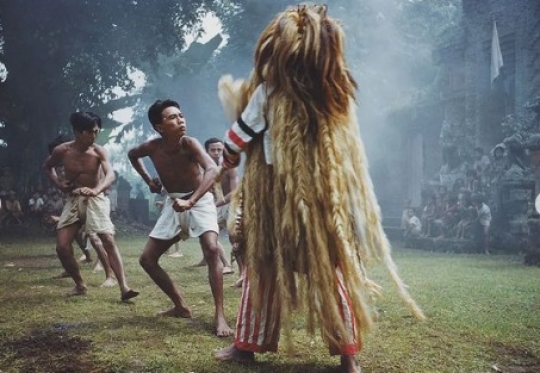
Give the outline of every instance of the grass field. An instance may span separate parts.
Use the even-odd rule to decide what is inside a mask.
[[[89,286],[89,294],[83,297],[65,298],[73,285],[70,279],[51,279],[62,270],[54,251],[54,238],[0,238],[0,372],[73,373],[140,372],[263,372],[319,373],[333,372],[339,361],[329,356],[320,338],[313,339],[304,334],[301,322],[294,334],[295,350],[290,354],[283,348],[279,354],[258,355],[256,364],[246,365],[216,363],[212,357],[212,350],[230,345],[232,339],[219,339],[213,336],[213,304],[204,268],[189,267],[200,260],[201,253],[196,240],[183,243],[184,258],[162,258],[162,264],[180,286],[194,313],[193,320],[160,318],[154,314],[171,306],[170,302],[138,266],[138,256],[146,240],[143,236],[126,237],[124,233],[117,240],[123,254],[129,284],[142,293],[130,304],[119,303],[119,288],[99,288],[104,275],[92,273],[90,265],[83,265],[83,275]],[[386,373],[485,372],[540,373],[540,268],[523,266],[520,257],[444,254],[395,248],[393,253],[400,272],[414,297],[427,314],[428,320],[421,323],[413,320],[397,298],[382,268],[373,268],[372,277],[384,287],[384,297],[377,302],[378,317],[377,326],[358,358],[364,373]],[[225,276],[226,311],[230,325],[234,324],[240,291],[229,286],[237,277]]]

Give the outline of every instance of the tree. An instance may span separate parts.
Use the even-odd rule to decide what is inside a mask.
[[[111,88],[119,87],[125,90],[131,89],[134,83],[129,77],[129,72],[135,69],[143,70],[147,76],[150,87],[162,56],[179,55],[185,45],[185,35],[196,29],[201,13],[218,9],[217,2],[204,0],[93,1],[50,0],[45,2],[25,0],[5,0],[0,3],[1,34],[5,42],[2,60],[9,72],[8,78],[0,87],[0,122],[6,125],[0,129],[0,137],[9,146],[0,150],[0,158],[3,164],[11,166],[22,179],[38,174],[41,163],[46,153],[46,144],[60,131],[69,130],[67,119],[71,112],[77,109],[96,111],[104,120],[105,126],[110,127],[116,125],[106,117],[116,109],[135,102],[133,97],[118,97]]]
[[[68,116],[75,109],[96,111],[104,120],[104,125],[109,129],[119,125],[108,117],[114,110],[134,105],[138,115],[130,128],[141,128],[146,135],[151,131],[144,118],[145,108],[158,97],[178,97],[196,135],[212,131],[217,136],[226,125],[216,94],[217,79],[225,72],[245,77],[251,69],[253,50],[259,34],[271,18],[291,3],[285,0],[264,1],[256,0],[217,1],[205,0],[148,0],[142,1],[112,0],[106,1],[74,0],[2,0],[0,4],[0,54],[0,59],[8,70],[8,79],[0,85],[0,124],[0,138],[8,143],[8,147],[0,149],[0,165],[10,165],[24,180],[40,174],[40,165],[46,153],[46,144],[61,131],[69,131]],[[430,59],[430,48],[440,30],[455,21],[460,0],[328,0],[331,15],[342,19],[347,35],[350,68],[360,84],[361,114],[383,111],[405,97],[412,97],[432,80],[435,70]],[[229,35],[229,42],[215,58],[211,58],[221,40],[219,36],[205,46],[194,44],[186,51],[186,34],[203,32],[199,22],[201,15],[212,12],[222,21],[225,33]],[[116,86],[127,92],[135,86],[129,75],[132,71],[143,71],[146,81],[144,89],[132,95],[118,95]],[[118,138],[131,129],[126,125]]]

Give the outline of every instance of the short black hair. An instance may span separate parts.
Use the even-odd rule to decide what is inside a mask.
[[[173,100],[166,99],[164,100],[156,100],[150,107],[148,111],[148,118],[153,127],[158,124],[162,122],[163,118],[162,117],[162,113],[164,109],[171,106],[176,107],[180,109],[179,103]]]
[[[220,139],[215,137],[214,137],[207,139],[204,144],[205,150],[208,151],[211,144],[218,143],[222,143],[223,145],[223,140]]]
[[[484,198],[483,194],[479,193],[473,193],[471,197],[471,201],[476,202],[480,204],[484,203],[485,202],[485,198]]]
[[[96,124],[101,130],[102,126],[102,122],[100,117],[92,112],[87,111],[85,112],[75,112],[71,114],[70,118],[70,122],[72,126],[73,130],[80,133],[84,131],[91,131]]]

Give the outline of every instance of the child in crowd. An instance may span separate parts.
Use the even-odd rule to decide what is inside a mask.
[[[460,219],[457,225],[457,230],[456,237],[459,239],[466,239],[470,238],[470,229],[474,220],[475,216],[475,212],[473,208],[461,208],[460,211]]]
[[[482,248],[485,254],[489,254],[489,233],[491,218],[491,211],[489,207],[484,203],[484,195],[476,193],[471,196],[472,203],[476,210],[477,214],[477,220],[479,227],[479,231]]]
[[[418,237],[421,235],[422,231],[422,224],[420,220],[416,215],[415,211],[413,208],[409,208],[407,212],[408,214],[408,218],[404,234],[405,237]]]

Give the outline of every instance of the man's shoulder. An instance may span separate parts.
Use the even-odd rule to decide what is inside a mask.
[[[152,153],[157,150],[159,149],[159,145],[162,141],[160,137],[156,137],[151,139],[150,139],[141,143],[130,150],[131,151],[138,149],[148,153]]]
[[[180,140],[180,144],[181,148],[193,153],[204,152],[204,149],[197,138],[188,136],[183,136]]]
[[[100,158],[104,160],[108,159],[107,158],[107,150],[102,146],[98,144],[94,144],[93,143],[92,148],[95,153],[94,155],[96,155]]]
[[[184,145],[191,145],[195,143],[199,143],[199,141],[194,137],[189,136],[185,135],[186,136],[181,137],[180,142],[180,144]]]
[[[100,145],[96,143],[95,142],[92,146],[93,149],[98,152],[104,151],[105,148]]]
[[[53,149],[53,152],[62,154],[70,150],[72,145],[74,142],[73,140],[61,144],[57,146]]]

